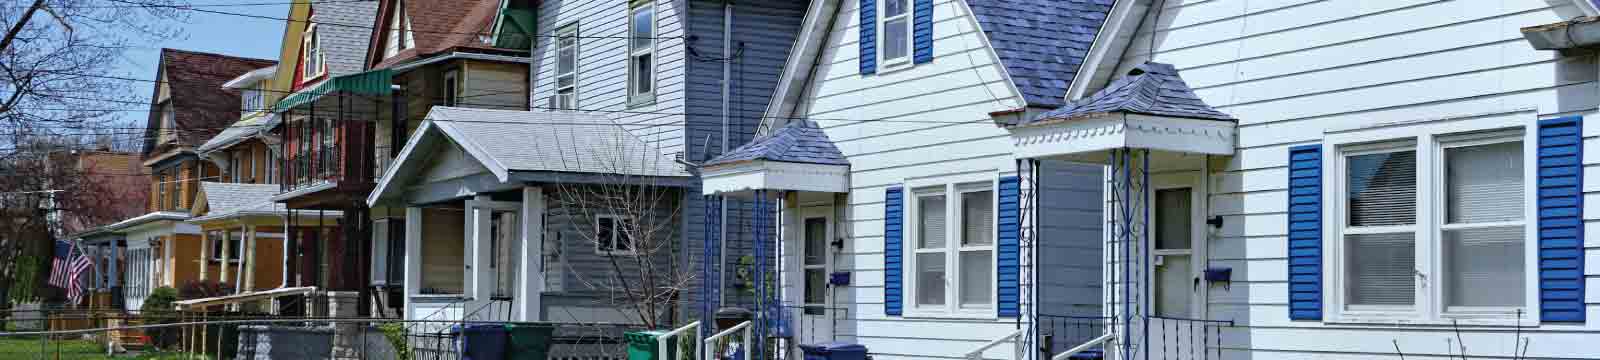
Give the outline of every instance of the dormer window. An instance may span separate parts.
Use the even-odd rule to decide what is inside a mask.
[[[320,50],[320,41],[317,31],[317,24],[313,23],[306,30],[303,36],[303,43],[301,64],[302,66],[302,78],[307,80],[322,76],[325,72],[325,66],[323,63],[323,56]]]
[[[241,114],[248,114],[256,112],[264,111],[264,101],[262,91],[259,84],[257,84],[241,91]]]

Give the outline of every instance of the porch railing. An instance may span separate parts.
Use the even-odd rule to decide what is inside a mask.
[[[693,329],[694,335],[694,354],[702,354],[704,343],[699,341],[703,335],[700,330],[701,323],[698,320],[661,335],[657,339],[657,354],[665,354],[678,353],[683,338],[681,336]],[[663,355],[664,358],[677,358],[675,357],[668,357]]]
[[[1111,325],[1117,318],[1101,316],[1065,315],[1059,314],[1039,314],[1034,325],[1039,343],[1039,351],[1045,354],[1044,358],[1054,359],[1061,354],[1058,350],[1071,347],[1073,354],[1089,354],[1098,353],[1104,351],[1101,346],[1105,339],[1097,339],[1110,332]]]
[[[991,341],[964,355],[963,358],[971,360],[979,360],[983,359],[983,353],[1002,344],[1009,342],[1013,343],[1013,360],[1021,360],[1026,359],[1025,341],[1025,337],[1031,330],[1027,328],[1023,328]]]
[[[1078,345],[1063,352],[1055,354],[1049,360],[1065,360],[1070,359],[1076,355],[1081,354],[1093,349],[1100,348],[1106,342],[1116,337],[1114,333],[1107,333]]]
[[[752,321],[746,321],[708,337],[702,341],[702,359],[719,359],[717,353],[732,349],[741,354],[744,360],[752,360],[755,349],[751,346],[753,342]],[[735,343],[731,342],[733,334],[742,334],[742,338],[734,349]]]
[[[1232,320],[1214,320],[1173,317],[1149,316],[1148,338],[1143,340],[1147,345],[1143,347],[1151,359],[1174,360],[1205,360],[1222,358],[1222,328],[1234,326]]]

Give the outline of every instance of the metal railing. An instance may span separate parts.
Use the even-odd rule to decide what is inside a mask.
[[[753,338],[753,326],[751,321],[746,321],[706,338],[702,342],[702,360],[718,359],[717,353],[727,353],[727,350],[733,350],[737,353],[742,353],[743,360],[752,360],[755,349],[751,346]],[[731,335],[737,333],[742,334],[742,338],[739,343],[732,342]]]
[[[1013,360],[1021,360],[1026,359],[1025,341],[1025,335],[1028,334],[1030,329],[1023,328],[991,341],[963,355],[963,358],[971,360],[983,360],[983,353],[989,350],[1007,342],[1013,343]]]
[[[1145,349],[1150,359],[1173,360],[1192,360],[1222,359],[1222,328],[1235,326],[1232,320],[1215,320],[1172,317],[1150,316]]]
[[[1066,360],[1078,354],[1100,347],[1104,343],[1116,337],[1114,333],[1107,333],[1078,345],[1063,352],[1055,354],[1049,360]]]
[[[701,324],[698,320],[660,335],[657,339],[657,354],[669,354],[669,352],[678,352],[683,338],[681,335],[685,334],[690,330],[694,330],[694,354],[702,354],[704,344],[700,340],[703,335],[700,330]]]
[[[1097,345],[1086,347],[1075,352],[1078,353],[1102,350],[1094,340],[1110,332],[1111,326],[1116,318],[1096,315],[1092,316],[1049,314],[1038,314],[1034,326],[1037,332],[1039,351],[1049,358],[1059,354],[1058,350],[1065,348],[1077,348],[1086,343],[1093,343]]]

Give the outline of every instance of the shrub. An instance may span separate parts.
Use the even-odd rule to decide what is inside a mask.
[[[141,313],[146,320],[145,324],[169,324],[177,322],[174,304],[178,299],[178,291],[170,287],[160,287],[152,290],[141,307]],[[166,348],[177,342],[179,332],[176,327],[157,327],[144,329],[145,334],[149,336],[152,346],[158,348]]]

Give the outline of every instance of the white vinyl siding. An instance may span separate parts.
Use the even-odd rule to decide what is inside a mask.
[[[1287,314],[1287,149],[1356,131],[1409,122],[1453,126],[1477,122],[1511,126],[1566,115],[1585,115],[1585,204],[1600,204],[1600,151],[1594,108],[1599,105],[1594,58],[1531,49],[1518,28],[1560,22],[1582,14],[1570,1],[1510,0],[1490,4],[1454,1],[1295,1],[1270,2],[1212,1],[1168,2],[1155,32],[1155,61],[1174,64],[1203,100],[1239,119],[1237,154],[1214,158],[1207,217],[1219,216],[1225,224],[1212,232],[1209,265],[1233,268],[1231,290],[1213,287],[1206,302],[1207,318],[1235,320],[1240,326],[1222,331],[1223,358],[1296,358],[1363,359],[1394,356],[1397,346],[1410,358],[1450,357],[1442,338],[1451,336],[1449,322],[1389,322],[1379,325],[1290,320]],[[1525,312],[1521,335],[1531,340],[1527,358],[1593,358],[1600,323],[1594,320],[1600,305],[1600,242],[1591,239],[1586,242],[1588,294],[1584,305],[1591,317],[1586,324],[1534,324],[1538,313]],[[1471,356],[1511,356],[1518,329],[1503,325],[1462,331]],[[1144,61],[1150,55],[1152,10],[1118,67],[1125,70]],[[1592,205],[1584,214],[1586,233],[1600,232],[1600,215]],[[1324,281],[1336,275],[1332,262],[1324,261]],[[1324,159],[1336,158],[1340,153],[1324,144]],[[1337,293],[1325,287],[1324,300],[1336,299]],[[1325,319],[1339,309],[1324,307]],[[1419,216],[1419,221],[1435,221],[1441,217]],[[1324,222],[1329,231],[1340,223]]]

